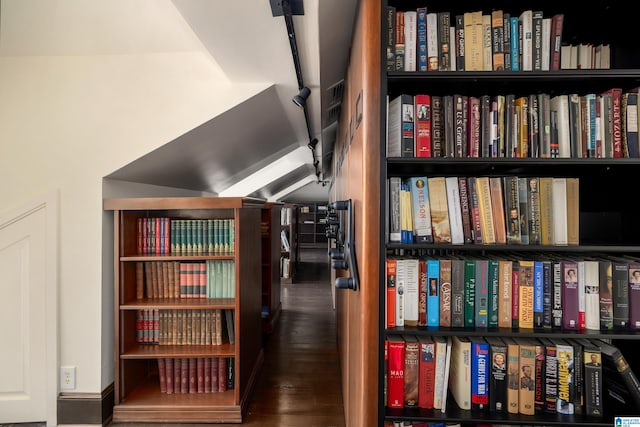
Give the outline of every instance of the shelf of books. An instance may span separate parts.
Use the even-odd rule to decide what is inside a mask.
[[[295,277],[297,260],[298,245],[297,224],[297,210],[294,204],[285,204],[281,210],[280,229],[281,250],[280,267],[280,275],[283,283],[291,283]]]
[[[114,213],[114,269],[115,389],[113,418],[114,422],[199,422],[206,423],[241,422],[253,382],[263,362],[260,309],[260,250],[262,200],[246,198],[121,198],[104,200],[104,209]]]
[[[428,425],[438,423],[606,426],[614,423],[614,418],[640,415],[640,366],[632,355],[640,337],[640,233],[629,201],[629,186],[640,167],[640,151],[637,122],[640,69],[637,43],[629,43],[624,29],[634,25],[625,7],[607,0],[590,9],[566,6],[557,2],[437,2],[382,1],[381,32],[388,57],[382,61],[382,111],[386,111],[386,126],[381,126],[383,163],[381,216],[385,221],[380,276],[380,385],[379,425]]]
[[[327,207],[326,203],[321,203],[317,202],[298,206],[298,224],[297,228],[298,242],[301,248],[321,248],[326,247],[328,240],[326,233],[326,221]]]

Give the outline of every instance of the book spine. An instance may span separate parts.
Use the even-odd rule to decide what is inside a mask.
[[[511,414],[519,414],[519,391],[520,387],[519,374],[520,370],[519,363],[519,352],[520,354],[519,345],[511,338],[503,338],[507,347],[507,404],[508,402],[507,412]]]
[[[519,328],[532,329],[534,326],[533,314],[534,302],[534,261],[528,260],[520,260],[519,265]]]
[[[427,50],[427,7],[418,7],[416,11],[417,13],[417,71],[423,72],[428,71]]]
[[[422,259],[418,261],[418,278],[419,282],[418,309],[418,326],[427,326],[427,298],[428,292],[427,269],[427,265],[426,260]]]
[[[486,338],[490,345],[491,365],[490,374],[489,397],[489,410],[497,412],[507,412],[507,347],[500,339]]]
[[[568,344],[557,344],[557,350],[558,386],[558,398],[556,404],[557,412],[561,414],[574,414],[574,409],[573,399],[574,389],[573,380],[574,360],[573,347]]]
[[[628,293],[629,329],[635,331],[640,330],[640,262],[633,261],[628,263]]]
[[[584,401],[584,412],[586,416],[593,416],[597,417],[603,415],[603,378],[601,354],[600,350],[594,346],[590,345],[584,345],[584,382],[585,386]]]
[[[578,274],[578,263],[574,261],[566,260],[561,262],[562,266],[562,304],[563,308],[562,317],[562,327],[566,330],[579,330],[579,307]]]
[[[467,244],[473,243],[473,236],[471,222],[470,202],[468,189],[468,185],[467,178],[463,176],[457,176],[460,199],[460,207],[462,219],[463,231],[464,239],[464,243]]]
[[[396,324],[396,278],[396,270],[397,260],[393,259],[387,259],[386,262],[386,328],[395,328]]]
[[[387,71],[396,71],[395,58],[395,38],[396,16],[396,8],[393,6],[387,6],[386,23],[387,32],[386,61],[386,67]]]
[[[420,349],[417,337],[412,335],[405,336],[405,352],[404,375],[404,408],[416,408],[418,404],[418,393]]]
[[[440,280],[440,261],[437,259],[429,259],[427,262],[427,277],[428,283],[427,308],[427,326],[439,326],[440,321],[439,316],[440,296],[439,298]]]
[[[416,131],[416,136],[415,157],[428,158],[432,156],[431,149],[431,97],[427,94],[417,94],[414,98],[415,103]]]
[[[477,411],[488,410],[489,406],[489,389],[490,367],[489,361],[490,353],[489,344],[483,339],[479,337],[473,339],[471,343],[471,411]]]
[[[435,358],[434,360],[435,350],[435,345],[431,338],[426,337],[421,339],[420,344],[419,376],[418,385],[418,408],[433,409],[434,405]]]
[[[534,374],[535,366],[535,346],[531,343],[522,341],[519,345],[520,354],[519,356],[520,378],[519,401],[519,413],[525,415],[535,415],[535,378]]]
[[[544,413],[546,396],[546,359],[545,346],[537,340],[535,346],[535,362],[534,377],[535,381],[534,396],[534,410],[535,414],[539,414]]]
[[[534,261],[533,281],[534,289],[533,312],[533,327],[537,329],[543,328],[544,302],[544,292],[543,269],[543,265],[542,261]]]
[[[628,263],[625,261],[614,261],[612,264],[612,276],[613,327],[615,329],[623,329],[627,327],[629,322],[629,306]]]
[[[557,411],[556,403],[557,404],[558,389],[557,350],[556,345],[550,340],[545,340],[545,403],[544,408],[545,412],[555,414]]]
[[[608,260],[599,260],[599,296],[600,318],[600,329],[604,331],[611,330],[613,329],[613,293],[612,270],[612,263]]]
[[[404,408],[404,375],[405,353],[405,343],[402,339],[388,342],[388,379],[387,406],[390,408]]]
[[[488,302],[489,298],[488,281],[488,260],[480,259],[475,261],[475,283],[476,287],[475,292],[475,327],[488,327]]]
[[[511,328],[512,324],[512,261],[508,260],[499,260],[499,280],[498,289],[499,297],[498,302],[499,306],[498,311],[498,327],[503,328]]]
[[[465,297],[464,312],[464,327],[475,327],[475,294],[476,288],[475,283],[475,273],[476,269],[475,265],[476,261],[472,259],[464,259],[464,293]]]
[[[440,301],[439,326],[444,327],[451,327],[451,295],[452,259],[442,258],[440,261],[440,286],[439,295]]]
[[[464,327],[464,314],[465,304],[464,300],[465,296],[464,289],[464,260],[460,259],[452,259],[452,269],[451,292],[451,327]]]

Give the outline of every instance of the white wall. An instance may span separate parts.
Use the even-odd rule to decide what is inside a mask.
[[[132,52],[117,55],[113,50],[103,55],[43,55],[5,56],[0,55],[0,196],[2,211],[23,205],[49,190],[58,189],[60,194],[59,299],[59,365],[77,367],[77,392],[98,393],[113,381],[111,337],[104,337],[102,321],[114,310],[108,297],[112,283],[103,279],[103,244],[102,177],[197,126],[263,89],[252,85],[231,87],[209,55],[194,40],[192,51],[186,48],[173,52]],[[127,13],[140,13],[135,33],[117,40],[135,40],[148,24],[150,31],[158,31],[167,19],[181,20],[170,1],[140,0],[152,7],[127,10]],[[3,6],[3,23],[11,18],[4,8],[8,4],[14,7],[18,2],[6,0]],[[58,0],[55,4],[81,4],[70,0]],[[37,7],[33,0],[24,3]],[[83,19],[75,14],[70,19]],[[126,0],[110,0],[127,4]],[[73,22],[57,23],[72,26]]]

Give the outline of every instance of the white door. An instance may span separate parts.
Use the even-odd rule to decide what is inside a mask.
[[[55,252],[50,254],[50,240],[55,234],[48,216],[46,204],[39,204],[23,212],[4,217],[0,216],[0,326],[0,414],[0,423],[33,422],[45,422],[55,425],[56,363],[56,306],[55,289],[46,289],[57,284],[56,278],[46,277],[52,270],[51,257],[55,258]]]

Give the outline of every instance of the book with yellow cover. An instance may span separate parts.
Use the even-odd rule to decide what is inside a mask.
[[[431,218],[433,237],[435,243],[451,243],[451,234],[448,209],[446,182],[445,177],[427,177],[429,201],[431,210]]]

